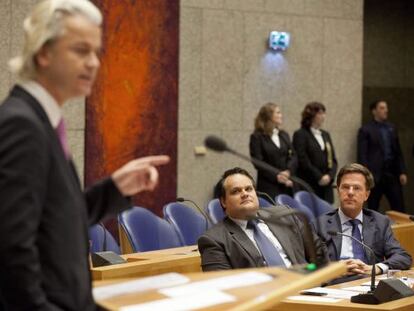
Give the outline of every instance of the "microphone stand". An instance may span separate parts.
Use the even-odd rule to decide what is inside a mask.
[[[265,192],[257,191],[256,189],[256,193],[260,196],[264,197],[272,204],[276,206],[277,205],[275,201],[273,201],[275,200],[271,198],[270,195],[269,195]]]
[[[351,302],[359,303],[364,304],[379,304],[379,303],[378,299],[374,296],[374,292],[376,288],[375,282],[376,274],[376,268],[375,263],[376,263],[374,251],[368,246],[354,237],[350,235],[339,232],[329,231],[328,234],[334,236],[339,235],[348,237],[355,241],[371,252],[372,258],[372,262],[371,280],[370,291],[367,293],[363,294],[359,294],[351,297]]]
[[[178,202],[182,203],[187,201],[193,204],[201,215],[205,218],[207,223],[206,228],[207,230],[209,226],[210,225],[208,224],[213,225],[213,222],[210,216],[201,209],[194,201],[187,199],[186,199],[182,197],[179,197],[175,200]]]

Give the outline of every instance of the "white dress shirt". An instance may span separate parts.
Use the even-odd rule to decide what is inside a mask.
[[[26,80],[17,84],[33,96],[37,100],[44,110],[52,126],[56,129],[62,117],[62,111],[56,100],[52,96],[44,87],[37,82],[32,80]]]
[[[313,135],[316,139],[320,146],[322,150],[325,150],[325,143],[322,136],[322,132],[318,129],[311,127],[310,129]]]
[[[258,226],[259,228],[277,249],[286,266],[286,267],[290,267],[292,264],[288,257],[279,241],[264,222],[260,220],[258,220]],[[252,229],[248,229],[247,226],[247,220],[236,219],[229,217],[232,221],[236,223],[246,234],[253,243],[260,253],[260,251],[254,238],[254,232]]]
[[[275,145],[279,148],[280,148],[280,144],[279,131],[276,127],[273,131],[271,138]]]

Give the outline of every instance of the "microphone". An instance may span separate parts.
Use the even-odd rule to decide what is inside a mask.
[[[374,251],[368,246],[354,237],[350,235],[342,233],[343,232],[328,231],[328,235],[335,236],[339,235],[348,237],[360,244],[371,252],[373,260],[372,264],[371,279],[370,291],[369,292],[365,294],[361,294],[354,296],[351,297],[351,302],[355,302],[365,304],[372,304],[373,299],[377,300],[376,299],[373,294],[376,288],[375,281],[376,272],[375,265],[375,259],[376,257]]]
[[[304,240],[305,248],[309,254],[310,264],[307,265],[306,269],[310,271],[314,271],[319,267],[324,265],[325,263],[319,261],[316,254],[316,250],[313,238],[313,233],[306,215],[300,211],[292,208],[288,208],[280,211],[271,210],[267,209],[260,209],[259,214],[254,217],[255,218],[271,222],[275,222],[280,223],[277,221],[281,218],[294,215],[298,216],[302,220],[304,227],[304,232],[303,236]]]
[[[207,223],[206,229],[208,228],[208,224],[213,224],[213,222],[210,216],[206,213],[193,201],[189,199],[186,199],[182,197],[179,197],[175,199],[177,200],[175,201],[180,202],[189,202],[193,204],[201,215],[206,219]]]
[[[273,201],[275,200],[271,198],[271,196],[264,192],[258,191],[256,189],[256,192],[258,195],[263,197],[263,196],[272,204],[276,206],[277,205],[275,201]]]

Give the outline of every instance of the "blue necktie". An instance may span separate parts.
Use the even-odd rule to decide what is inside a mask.
[[[286,266],[278,250],[260,229],[258,226],[257,220],[249,220],[247,224],[247,228],[252,229],[254,233],[254,238],[261,253],[268,267],[269,266]]]
[[[353,240],[352,241],[352,246],[353,254],[355,259],[359,259],[365,263],[367,263],[367,261],[364,250],[364,247],[360,244]],[[361,234],[359,229],[358,226],[361,222],[360,220],[356,219],[351,219],[353,220],[349,220],[349,222],[352,226],[352,237],[353,237],[359,241],[362,242]]]

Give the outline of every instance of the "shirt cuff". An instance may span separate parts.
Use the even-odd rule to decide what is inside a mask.
[[[377,263],[379,264],[375,264],[382,270],[382,274],[386,274],[387,273],[389,269],[388,265],[387,265],[383,263]]]

